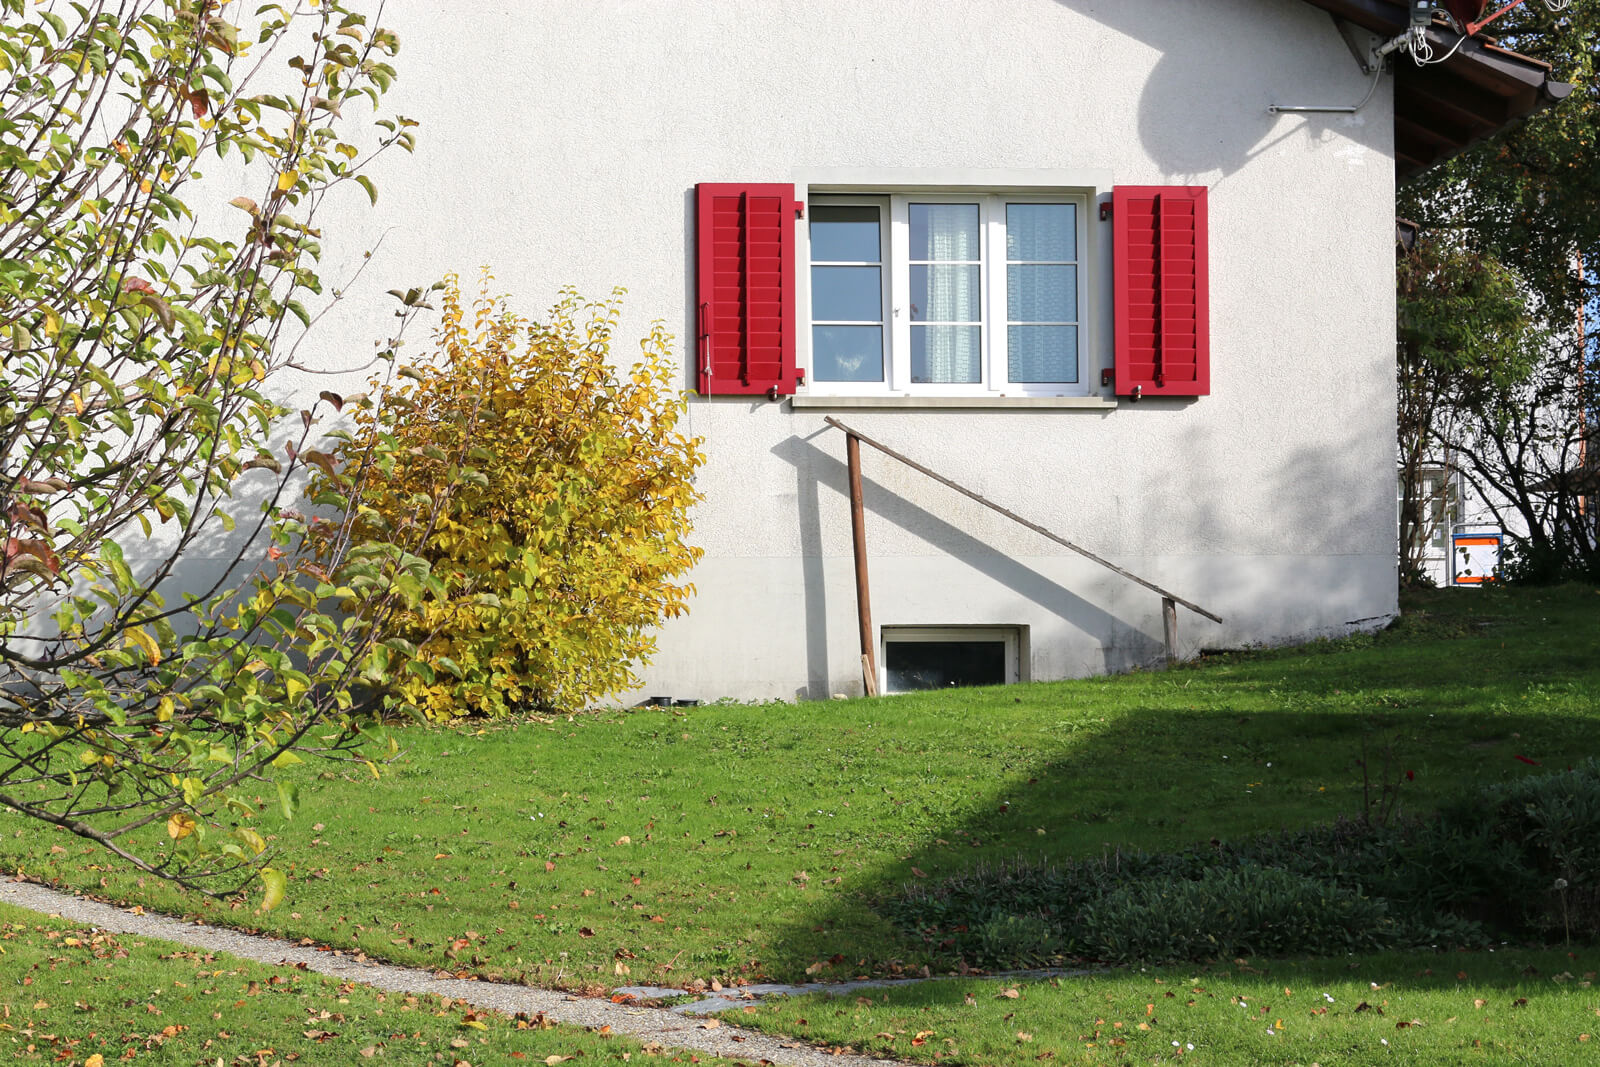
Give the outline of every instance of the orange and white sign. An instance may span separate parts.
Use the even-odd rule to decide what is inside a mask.
[[[1479,585],[1499,580],[1499,572],[1503,539],[1499,532],[1488,533],[1452,534],[1452,585]]]

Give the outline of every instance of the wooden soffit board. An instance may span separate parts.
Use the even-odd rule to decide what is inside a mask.
[[[1434,54],[1451,58],[1421,68],[1402,51],[1390,59],[1394,73],[1396,178],[1402,182],[1568,96],[1572,86],[1551,79],[1549,65],[1498,46],[1492,39],[1481,35],[1463,40],[1445,19],[1437,18],[1427,32]],[[1409,24],[1407,5],[1393,0],[1303,0],[1341,20],[1389,39],[1406,31]]]

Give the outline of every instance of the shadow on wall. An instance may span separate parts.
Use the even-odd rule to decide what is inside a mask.
[[[1257,617],[1251,621],[1287,640],[1343,632],[1343,626],[1393,612],[1397,583],[1390,583],[1385,604],[1374,610],[1370,574],[1357,565],[1393,551],[1393,491],[1383,444],[1355,432],[1290,449],[1265,448],[1259,440],[1221,440],[1198,425],[1183,433],[1177,450],[1186,463],[1152,468],[1141,492],[1130,497],[1130,529],[1144,533],[1136,552],[1157,557],[1172,552],[1175,546],[1162,543],[1162,532],[1172,527],[1171,509],[1164,501],[1186,500],[1182,530],[1184,553],[1216,556],[1220,560],[1234,554],[1318,557],[1333,567],[1302,572],[1305,582],[1317,584],[1296,590],[1285,589],[1278,571],[1230,569],[1224,614],[1243,618],[1245,605],[1298,605],[1295,617]],[[1234,494],[1207,493],[1204,488],[1244,479],[1260,487],[1250,492]]]
[[[863,477],[863,502],[869,512],[924,540],[935,549],[962,562],[995,583],[1065,620],[1102,645],[1103,670],[1109,673],[1155,663],[1164,656],[1164,645],[1131,623],[1111,613],[882,484]],[[820,436],[843,438],[831,429],[816,432],[811,438],[789,437],[774,447],[773,453],[792,465],[796,470],[804,588],[808,699],[825,699],[829,696],[828,613],[821,520],[821,490],[825,488],[848,499],[848,471],[845,463],[813,442]],[[837,613],[841,619],[853,613],[853,604]],[[929,481],[930,491],[950,492]]]
[[[1233,174],[1269,147],[1302,131],[1313,138],[1331,137],[1337,123],[1341,135],[1354,138],[1372,150],[1383,150],[1379,128],[1349,122],[1349,115],[1313,114],[1292,117],[1269,114],[1269,103],[1306,103],[1301,97],[1317,96],[1316,103],[1356,104],[1371,85],[1351,57],[1336,85],[1301,75],[1258,90],[1286,99],[1265,99],[1253,84],[1248,92],[1234,92],[1214,75],[1218,67],[1252,67],[1252,58],[1239,42],[1247,40],[1290,40],[1309,32],[1320,34],[1342,59],[1346,52],[1335,24],[1321,11],[1282,0],[1231,0],[1202,3],[1130,3],[1122,0],[1054,0],[1059,4],[1162,53],[1141,92],[1137,126],[1142,145],[1167,182],[1217,185],[1218,180],[1203,181],[1204,176]],[[1196,43],[1218,40],[1217,25],[1225,26],[1222,46]],[[1238,34],[1225,29],[1236,24]]]
[[[1385,550],[1371,543],[1389,531],[1388,482],[1375,491],[1368,464],[1358,460],[1371,444],[1354,436],[1332,445],[1277,452],[1255,450],[1247,461],[1200,426],[1185,433],[1178,453],[1190,458],[1185,464],[1153,467],[1137,493],[1123,494],[1129,542],[1085,547],[1112,556],[1198,556],[1216,561],[1213,582],[1183,591],[1225,615],[1232,625],[1220,630],[1180,625],[1180,641],[1187,651],[1239,645],[1263,630],[1291,639],[1347,632],[1348,625],[1388,616],[1393,596],[1374,609],[1370,569],[1356,565]],[[889,522],[1025,600],[1062,619],[1099,645],[1100,671],[1114,673],[1160,664],[1166,652],[1157,634],[1111,612],[935,513],[938,495],[951,492],[930,481],[916,501],[870,478],[863,478],[864,506],[876,519]],[[824,545],[847,543],[848,529],[822,531],[823,491],[848,499],[848,467],[827,445],[837,433],[821,429],[808,438],[789,437],[772,450],[795,469],[804,587],[804,626],[808,683],[804,698],[825,699],[830,693],[829,625],[848,626],[853,617],[854,601],[829,607]],[[1305,588],[1287,590],[1280,571],[1231,565],[1243,556],[1318,556],[1332,565],[1299,570]],[[1261,487],[1237,494],[1221,491],[1244,476]],[[1124,581],[1108,573],[1090,580],[1095,590]],[[1182,501],[1182,521],[1175,526],[1172,501]],[[1040,549],[1055,551],[1041,538]]]

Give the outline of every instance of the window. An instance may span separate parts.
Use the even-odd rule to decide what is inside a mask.
[[[882,674],[879,691],[893,693],[971,686],[1010,684],[1020,681],[1021,647],[1023,643],[1019,627],[886,627],[882,629]]]
[[[1414,548],[1429,556],[1442,556],[1447,553],[1450,534],[1454,525],[1460,521],[1460,481],[1449,468],[1442,466],[1425,466],[1418,472],[1417,493],[1419,526],[1413,533],[1415,540]],[[1397,513],[1404,504],[1404,473],[1397,480]]]
[[[807,406],[850,405],[1002,406],[1029,397],[1029,406],[1100,406],[1105,400],[1087,395],[1107,385],[1118,398],[1188,398],[1210,393],[1207,189],[1200,186],[1113,186],[1109,198],[1090,191],[1105,188],[1103,176],[1057,184],[1055,172],[1008,171],[992,188],[1015,187],[1017,193],[959,193],[954,189],[991,188],[987,172],[952,171],[932,192],[905,192],[899,183],[884,186],[856,177],[835,171],[811,190],[809,211],[790,183],[699,183],[696,194],[695,390],[704,397],[764,395],[773,402],[808,391]]]
[[[1089,383],[1082,369],[1079,309],[1087,304],[1080,251],[1086,243],[1087,200],[1083,197],[912,194],[883,196],[813,195],[808,212],[810,347],[809,377],[813,392],[851,394],[878,392],[937,395],[1086,395]]]

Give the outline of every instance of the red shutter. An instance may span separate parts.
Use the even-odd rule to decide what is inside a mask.
[[[1209,394],[1209,332],[1206,188],[1118,186],[1114,189],[1112,210],[1113,234],[1115,393],[1126,396],[1196,396]]]
[[[796,349],[794,233],[797,204],[793,185],[701,183],[697,188],[697,288],[699,348],[696,388],[702,395],[744,394],[791,395],[802,374],[795,366]]]

